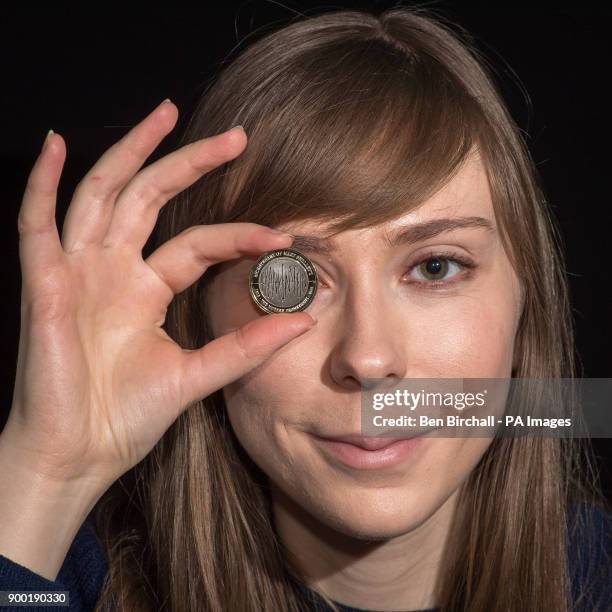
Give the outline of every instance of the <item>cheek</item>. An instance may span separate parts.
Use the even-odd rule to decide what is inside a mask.
[[[491,293],[489,298],[482,295],[453,298],[452,308],[445,308],[444,303],[429,311],[428,316],[422,320],[430,322],[423,327],[419,345],[424,347],[422,366],[427,362],[429,367],[423,371],[438,372],[444,377],[505,377],[510,371],[513,351],[515,331],[515,314],[512,310],[512,297]]]
[[[295,445],[292,437],[295,433],[295,424],[300,422],[310,412],[301,400],[300,390],[307,388],[308,383],[306,379],[300,380],[303,370],[295,367],[295,362],[291,358],[291,349],[284,354],[282,349],[266,362],[237,381],[223,388],[223,394],[229,420],[238,439],[243,447],[256,464],[274,480],[285,480],[295,468],[293,464],[292,456],[295,451]]]
[[[241,445],[254,462],[267,473],[269,469],[269,464],[279,464],[277,448],[275,441],[277,434],[276,425],[273,412],[265,401],[265,397],[251,392],[243,385],[234,384],[223,389],[228,418],[235,434]]]

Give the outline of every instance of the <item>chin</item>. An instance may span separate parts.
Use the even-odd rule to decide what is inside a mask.
[[[348,493],[340,499],[329,500],[325,503],[309,510],[322,523],[345,535],[362,540],[384,540],[402,535],[415,529],[429,517],[435,510],[417,496],[406,496],[393,491],[385,492],[379,489],[352,493]],[[322,498],[317,498],[318,505],[323,502]]]

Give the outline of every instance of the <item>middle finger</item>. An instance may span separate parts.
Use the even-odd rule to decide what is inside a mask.
[[[102,244],[106,247],[128,246],[133,249],[142,250],[155,226],[160,209],[175,195],[182,191],[212,169],[234,158],[242,152],[246,144],[246,134],[240,127],[232,129],[188,144],[158,160],[138,173],[120,194],[117,200],[108,232]]]

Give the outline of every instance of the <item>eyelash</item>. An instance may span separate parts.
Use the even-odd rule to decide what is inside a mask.
[[[409,274],[413,270],[422,264],[432,259],[437,259],[446,260],[450,262],[458,264],[463,270],[467,270],[468,274],[464,275],[464,279],[468,277],[472,270],[476,268],[477,264],[472,260],[456,252],[450,251],[445,252],[432,252],[427,254],[409,268],[406,274]],[[435,291],[440,290],[460,281],[461,280],[441,281],[411,281],[410,284],[414,284],[425,290],[431,290]],[[460,276],[458,274],[454,276]]]

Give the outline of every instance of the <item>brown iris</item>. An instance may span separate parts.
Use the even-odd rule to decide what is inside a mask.
[[[448,262],[445,258],[433,257],[428,259],[419,266],[424,276],[430,280],[440,280],[440,278],[444,278],[448,268]]]

